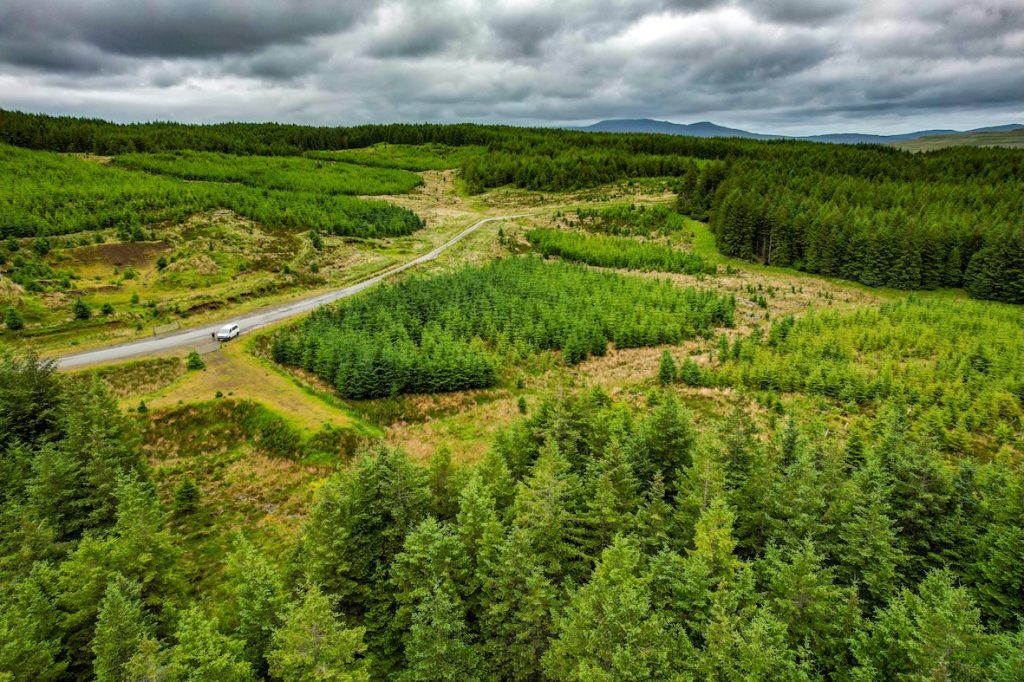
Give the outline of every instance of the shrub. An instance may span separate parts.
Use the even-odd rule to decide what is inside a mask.
[[[666,348],[663,352],[660,360],[658,377],[659,381],[663,386],[671,383],[676,379],[676,364],[674,359],[670,352]]]
[[[24,322],[19,312],[13,307],[9,307],[6,311],[4,319],[7,328],[12,331],[18,331],[24,327]]]
[[[186,366],[188,370],[201,370],[205,369],[205,363],[200,355],[197,351],[191,351],[187,357]]]
[[[101,308],[101,314],[104,316],[108,316],[114,314],[114,309],[111,303],[104,303]]]
[[[188,514],[192,512],[196,509],[201,495],[201,491],[195,482],[191,477],[186,477],[176,488],[174,494],[174,508],[176,513],[181,514]]]
[[[72,307],[72,311],[75,319],[80,320],[87,320],[91,318],[92,313],[90,308],[84,300],[77,297]]]

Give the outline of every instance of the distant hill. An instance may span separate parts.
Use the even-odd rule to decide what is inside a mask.
[[[910,151],[925,151],[954,146],[968,146],[991,147],[1024,148],[1024,126],[1012,125],[966,132],[922,137],[914,140],[909,140],[893,143],[897,147]]]
[[[613,119],[601,121],[592,125],[576,129],[591,132],[639,133],[655,133],[701,137],[732,137],[754,139],[778,139],[782,136],[762,134],[721,126],[707,121],[690,124],[680,124],[667,121],[661,121],[649,119]]]
[[[573,129],[592,132],[637,133],[654,133],[700,137],[729,137],[764,140],[771,139],[796,139],[829,143],[855,144],[859,143],[892,144],[903,147],[903,143],[921,139],[944,140],[923,148],[934,148],[956,144],[985,144],[989,146],[1008,146],[999,142],[986,142],[988,135],[1009,135],[1011,140],[1018,140],[1016,131],[1024,130],[1024,124],[1010,124],[963,131],[948,129],[935,129],[888,135],[853,133],[838,133],[807,136],[789,136],[758,133],[718,125],[707,121],[690,124],[684,124],[648,119],[609,119],[587,126]]]

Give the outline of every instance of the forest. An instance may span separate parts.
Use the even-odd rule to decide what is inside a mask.
[[[0,615],[0,673],[7,679],[189,680],[320,679],[480,680],[505,679],[600,680],[1018,680],[1024,667],[1024,632],[1021,628],[1024,476],[1019,463],[1005,447],[990,457],[945,457],[922,413],[891,397],[861,427],[841,436],[822,421],[774,413],[757,416],[738,404],[714,429],[696,429],[692,413],[670,392],[651,392],[642,406],[618,402],[598,388],[551,397],[502,432],[479,465],[456,468],[442,451],[425,467],[390,448],[371,449],[321,484],[295,545],[268,555],[240,537],[226,557],[218,587],[199,593],[187,577],[202,568],[184,551],[181,523],[205,504],[194,488],[182,483],[170,497],[158,496],[139,447],[138,422],[120,415],[100,383],[57,376],[45,362],[7,358],[0,363],[0,444],[5,479],[0,510],[0,583],[9,597]]]
[[[556,229],[534,229],[526,233],[527,240],[536,247],[544,257],[556,256],[566,260],[580,262],[595,266],[636,270],[698,274],[715,274],[716,266],[708,263],[701,256],[658,242],[642,242],[626,237],[595,235]]]
[[[731,386],[776,396],[796,392],[825,398],[853,413],[892,401],[921,412],[940,448],[949,456],[962,456],[1012,442],[1024,424],[1024,361],[1019,350],[1024,346],[1024,315],[1019,309],[979,302],[910,299],[848,312],[812,310],[798,318],[789,316],[775,320],[768,328],[732,340],[720,337],[708,363],[690,372],[687,382],[697,386]]]
[[[17,285],[72,286],[50,249],[108,239],[144,240],[160,225],[221,207],[288,233],[280,265],[353,245],[323,236],[407,236],[425,225],[414,211],[363,197],[409,191],[424,181],[413,172],[439,171],[476,218],[528,204],[530,229],[495,223],[460,243],[462,266],[444,258],[215,352],[62,373],[50,361],[0,348],[0,680],[133,682],[370,681],[944,682],[1024,680],[1024,311],[1003,301],[1024,302],[1024,154],[1007,150],[959,148],[912,155],[890,147],[591,133],[475,125],[121,124],[0,111],[0,264]],[[721,254],[688,251],[711,230],[720,253],[775,268],[726,265],[728,276],[712,277]],[[245,225],[196,227],[197,252],[214,252],[213,231],[255,240]],[[274,408],[236,395],[249,383],[286,394]],[[679,286],[680,277],[660,273],[694,273],[701,288]],[[176,273],[171,251],[153,271]],[[832,282],[796,271],[860,282]]]
[[[632,134],[622,135],[476,125],[395,124],[332,128],[270,124],[228,124],[200,126],[166,123],[119,125],[106,122],[0,111],[0,142],[37,149],[110,154],[188,150],[242,154],[297,155],[318,150],[348,150],[376,144],[472,146],[463,153],[449,155],[470,193],[510,184],[535,191],[567,191],[643,177],[677,177],[680,212],[711,223],[721,252],[727,255],[870,284],[911,290],[962,286],[975,298],[1023,302],[1024,294],[1024,154],[1017,150],[959,147],[915,155],[892,147]],[[437,155],[406,163],[410,168],[435,167]],[[352,161],[354,152],[338,157]]]
[[[494,386],[502,367],[547,350],[560,351],[567,365],[577,364],[590,356],[604,355],[610,343],[621,349],[677,342],[731,325],[735,302],[729,296],[676,287],[669,283],[593,271],[577,265],[543,261],[534,257],[511,257],[480,267],[469,266],[449,275],[410,278],[331,308],[320,309],[296,325],[275,335],[272,347],[273,360],[310,371],[334,386],[343,397],[358,399],[387,397],[405,393],[433,393]]]
[[[153,154],[129,154],[116,157],[114,163],[120,167],[189,180],[237,183],[252,187],[327,195],[349,194],[376,195],[405,193],[423,184],[422,179],[413,173],[394,169],[366,167],[344,163],[289,157],[243,156],[205,152],[178,151]]]
[[[381,201],[364,200],[338,194],[388,192],[411,188],[420,182],[418,176],[380,169],[355,172],[341,165],[332,183],[328,178],[333,165],[325,161],[326,170],[316,168],[314,160],[290,159],[287,174],[276,159],[273,172],[261,175],[256,160],[243,164],[222,156],[218,165],[206,157],[193,157],[198,175],[205,171],[211,182],[186,181],[127,169],[120,160],[112,165],[46,152],[35,152],[0,144],[0,173],[6,180],[5,190],[0,196],[0,237],[45,237],[114,228],[129,235],[150,224],[165,221],[179,222],[194,213],[222,207],[271,227],[313,229],[332,234],[366,237],[407,235],[421,228],[424,222],[410,210]],[[125,165],[145,163],[145,157],[132,156],[123,161]],[[247,184],[238,184],[244,174]]]

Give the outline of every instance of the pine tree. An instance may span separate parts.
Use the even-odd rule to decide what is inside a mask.
[[[139,585],[140,598],[149,609],[159,610],[182,592],[181,576],[177,569],[178,553],[171,535],[164,526],[164,515],[151,484],[134,478],[122,478],[116,492],[118,501],[115,526],[107,536],[86,535],[66,561],[59,565],[56,580],[57,602],[65,614],[66,643],[73,667],[83,666],[92,660],[91,644],[97,616],[108,584],[118,574]]]
[[[492,492],[480,472],[475,470],[460,493],[459,510],[456,518],[455,531],[461,544],[461,550],[465,560],[468,575],[463,586],[463,594],[469,611],[475,614],[479,612],[482,600],[488,598],[481,590],[481,579],[479,571],[479,565],[493,538],[501,536],[504,530],[498,520],[495,501]]]
[[[7,308],[4,317],[5,326],[11,331],[16,331],[21,330],[24,326],[24,321],[17,309],[12,306]]]
[[[482,662],[477,646],[473,641],[466,622],[464,607],[450,588],[440,584],[429,585],[428,594],[415,610],[406,643],[405,653],[408,665],[398,678],[404,682],[433,682],[437,681],[458,682],[483,679]]]
[[[362,623],[367,629],[367,642],[373,654],[374,675],[391,675],[401,656],[400,645],[392,628],[394,597],[389,584],[389,565],[402,549],[407,533],[424,519],[430,507],[430,494],[425,471],[410,462],[402,451],[383,448],[363,455],[352,470],[328,479],[320,489],[306,523],[300,547],[303,569],[308,580],[338,600],[344,614],[363,619]]]
[[[482,552],[477,574],[485,599],[481,604],[478,617],[482,651],[489,671],[498,679],[525,680],[537,679],[541,673],[541,657],[548,647],[553,631],[554,613],[558,603],[555,589],[544,574],[543,567],[523,531],[514,529],[504,538],[492,528],[488,535],[489,549]]]
[[[794,649],[805,648],[817,669],[834,673],[846,670],[849,664],[849,652],[845,642],[850,633],[859,630],[859,611],[854,589],[837,586],[834,582],[834,571],[825,565],[824,559],[815,549],[813,542],[807,540],[789,552],[770,547],[762,564],[762,571],[765,577],[766,602],[774,615],[785,627],[790,647]]]
[[[940,570],[929,574],[915,592],[904,588],[854,642],[854,651],[863,675],[873,675],[875,679],[984,679],[982,659],[986,642],[979,611],[965,588],[957,586],[952,575]]]
[[[852,512],[843,521],[839,529],[841,544],[836,557],[839,575],[846,583],[856,585],[863,603],[871,609],[882,607],[898,589],[901,567],[906,559],[899,548],[899,542],[886,497],[888,491],[884,476],[873,461],[856,473],[854,479],[857,492],[854,498]]]
[[[174,494],[174,510],[177,514],[186,515],[195,511],[201,496],[201,491],[191,476],[186,476],[175,489]]]
[[[224,635],[218,631],[217,619],[207,619],[196,606],[184,612],[175,632],[177,642],[170,652],[169,671],[172,679],[188,682],[205,682],[213,679],[222,682],[248,682],[256,678],[250,665],[244,658],[244,642]]]
[[[670,351],[666,349],[662,353],[659,366],[658,378],[659,382],[662,386],[666,386],[674,381],[676,376],[676,363]]]
[[[312,586],[300,602],[292,607],[284,616],[282,625],[274,632],[267,658],[270,674],[276,678],[286,680],[307,680],[321,682],[366,682],[370,679],[364,654],[367,646],[363,643],[364,628],[345,628],[335,616],[330,599]]]
[[[44,586],[50,581],[49,574],[53,570],[39,563],[30,575],[11,586],[4,596],[3,608],[0,608],[0,680],[37,680],[47,682],[65,678],[67,665],[63,655],[61,637],[62,629],[59,625],[59,614],[54,608]]]
[[[241,538],[237,549],[228,557],[225,568],[226,588],[231,606],[227,623],[232,633],[245,643],[245,655],[254,671],[261,674],[266,672],[265,657],[270,648],[271,637],[281,622],[287,601],[287,595],[283,579],[276,567],[246,541]]]
[[[571,595],[564,614],[557,625],[557,635],[543,659],[546,674],[554,679],[588,681],[592,680],[661,679],[669,676],[680,646],[680,636],[651,601],[650,577],[642,555],[637,546],[624,538],[618,538],[602,555],[588,583]]]
[[[92,314],[91,308],[89,306],[82,298],[76,298],[72,308],[74,319],[83,321],[91,318]]]
[[[92,648],[94,654],[93,673],[97,682],[120,682],[132,679],[127,668],[128,663],[134,655],[144,639],[153,635],[153,626],[141,603],[139,585],[124,580],[116,574],[108,586],[99,611]]]
[[[692,452],[696,438],[691,417],[688,411],[681,407],[675,395],[669,392],[664,394],[646,419],[641,423],[635,448],[636,458],[633,464],[633,470],[639,480],[646,483],[652,479],[656,472],[660,471],[666,481],[674,481],[679,472],[692,463]]]
[[[719,606],[715,610],[714,616],[707,630],[705,646],[695,666],[697,679],[716,680],[770,680],[784,682],[803,682],[813,679],[798,663],[796,651],[787,645],[785,625],[777,620],[771,613],[763,609],[751,613],[745,611],[735,612]]]
[[[703,385],[703,378],[700,366],[691,358],[686,358],[682,364],[679,373],[679,377],[686,386],[696,387]]]
[[[460,540],[448,524],[441,524],[432,516],[425,519],[407,535],[402,552],[396,555],[390,566],[390,585],[397,607],[394,617],[389,625],[397,632],[406,632],[411,622],[413,613],[421,602],[430,596],[434,586],[439,585],[457,595],[464,596],[465,592],[459,595],[459,590],[466,590],[471,587],[469,566]]]
[[[557,583],[572,572],[579,557],[577,545],[580,531],[576,510],[579,483],[577,477],[571,473],[569,465],[554,442],[549,441],[544,447],[528,478],[519,484],[511,514],[513,527],[522,531],[535,551],[547,577]]]

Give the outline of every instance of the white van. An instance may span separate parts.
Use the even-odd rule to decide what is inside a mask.
[[[238,336],[239,332],[239,326],[235,323],[226,325],[216,332],[216,339],[219,341],[224,342],[229,340]]]

